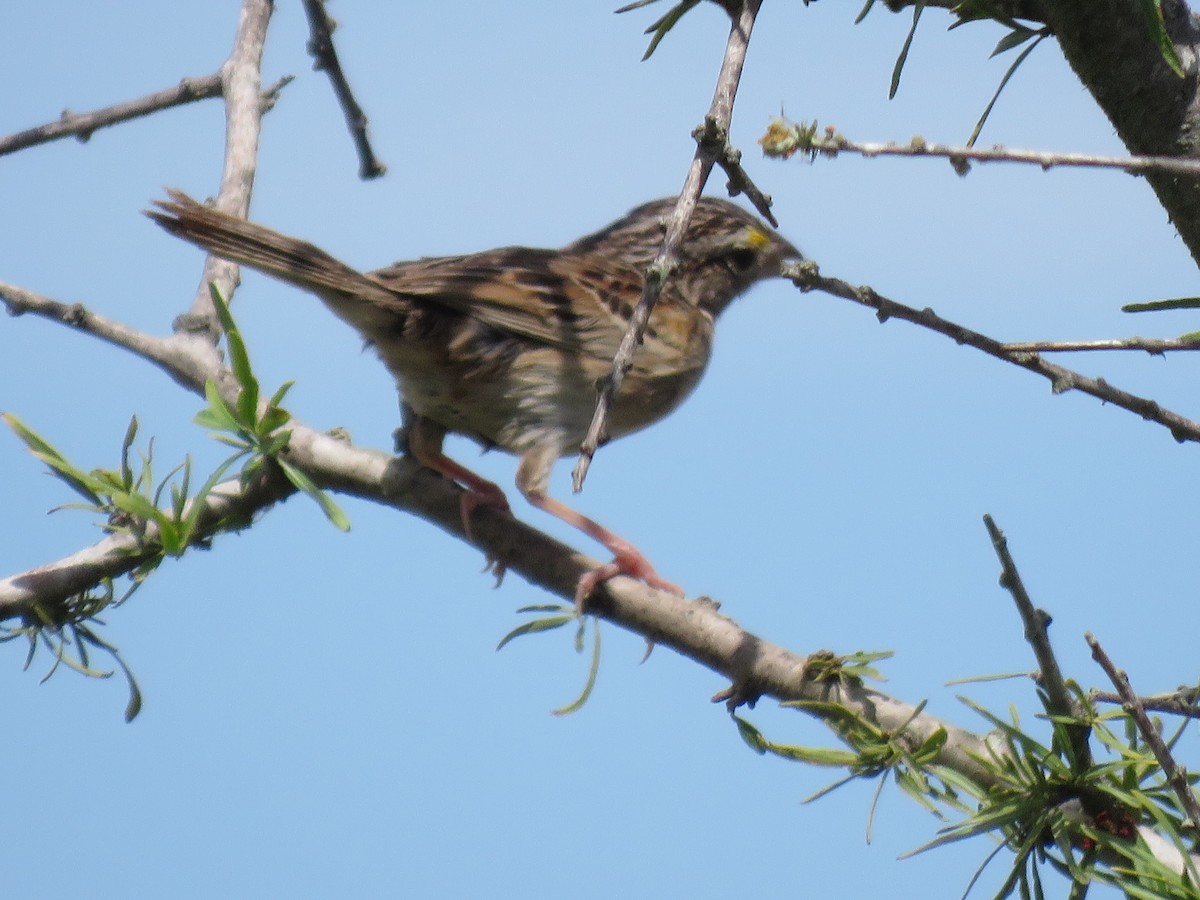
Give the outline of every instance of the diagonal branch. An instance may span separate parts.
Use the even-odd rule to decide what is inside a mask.
[[[1192,788],[1187,771],[1176,764],[1169,749],[1147,714],[1144,706],[1133,690],[1126,673],[1118,669],[1094,635],[1087,633],[1085,638],[1092,652],[1093,658],[1105,672],[1120,696],[1124,709],[1133,719],[1140,733],[1157,760],[1167,781],[1179,800],[1181,808],[1189,818],[1193,839],[1200,831],[1200,804]]]
[[[310,31],[309,52],[314,58],[314,69],[326,72],[350,130],[360,161],[359,177],[365,180],[376,178],[385,174],[388,168],[375,155],[367,134],[368,118],[354,97],[341,66],[332,38],[336,24],[326,13],[324,0],[302,0],[309,21]]]
[[[182,79],[175,87],[153,93],[138,99],[83,113],[64,111],[58,120],[0,138],[0,157],[34,146],[73,136],[85,143],[95,131],[149,115],[158,111],[222,95],[222,85],[220,73],[206,76]]]
[[[1079,709],[1068,688],[1050,642],[1048,630],[1051,618],[1044,610],[1035,607],[1028,593],[1009,549],[1006,538],[989,514],[983,520],[1002,568],[999,584],[1010,593],[1024,625],[1024,637],[1033,650],[1039,668],[1037,681],[1046,694],[1048,712],[1056,715],[1077,718]],[[1084,771],[1092,766],[1093,759],[1088,741],[1088,727],[1073,723],[1067,729],[1071,745],[1071,760],[1077,771]]]
[[[803,291],[818,290],[852,301],[876,310],[881,323],[893,317],[911,322],[1000,359],[1031,371],[1049,380],[1055,393],[1078,390],[1168,428],[1175,440],[1200,442],[1200,423],[1159,405],[1156,401],[1136,395],[1110,385],[1103,379],[1086,376],[1064,367],[1048,362],[1036,353],[1010,349],[1002,342],[938,316],[930,309],[918,310],[882,296],[867,286],[856,287],[842,280],[821,276],[816,264],[809,260],[793,265],[785,274]]]
[[[596,408],[573,473],[573,490],[580,491],[596,451],[605,438],[611,407],[632,364],[633,355],[642,341],[650,314],[667,280],[677,265],[679,251],[693,211],[714,164],[727,146],[727,138],[734,102],[746,56],[750,37],[762,0],[744,0],[735,12],[731,12],[732,24],[710,108],[704,123],[695,133],[697,148],[667,230],[662,248],[648,269],[645,287],[615,356],[610,374],[601,385]]]

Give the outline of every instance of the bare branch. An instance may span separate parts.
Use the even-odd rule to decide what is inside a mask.
[[[1154,755],[1189,820],[1193,838],[1200,833],[1200,806],[1190,784],[1186,770],[1176,764],[1171,754],[1132,688],[1126,673],[1116,668],[1093,634],[1089,633],[1084,636],[1092,652],[1093,658],[1107,674],[1122,699],[1123,708],[1134,720],[1140,733]]]
[[[264,108],[261,89],[261,63],[267,28],[273,8],[272,0],[245,0],[231,55],[221,67],[221,76],[226,108],[226,135],[223,172],[215,205],[221,210],[244,217],[247,213],[257,165],[257,150]],[[175,332],[197,334],[214,344],[219,340],[220,330],[210,296],[210,284],[215,286],[228,301],[238,283],[238,266],[209,255],[189,312],[175,321]]]
[[[983,520],[1002,568],[999,582],[1011,595],[1024,625],[1024,637],[1033,650],[1039,669],[1037,680],[1047,696],[1048,712],[1063,716],[1078,716],[1079,708],[1067,687],[1049,639],[1048,628],[1052,618],[1044,610],[1035,607],[1026,589],[1007,544],[1007,540],[990,515],[985,514]],[[1088,739],[1090,730],[1084,725],[1072,725],[1067,727],[1070,735],[1073,765],[1080,771],[1090,768],[1093,761]]]
[[[1054,341],[1010,342],[1002,344],[1003,350],[1013,353],[1105,351],[1143,351],[1153,355],[1163,355],[1168,352],[1200,350],[1200,338],[1159,339],[1137,338],[1085,341]]]
[[[1149,711],[1161,712],[1193,719],[1200,719],[1200,688],[1191,687],[1164,694],[1139,696],[1138,701],[1142,708]],[[1089,693],[1089,699],[1095,702],[1115,703],[1119,704],[1125,702],[1120,694],[1092,689]]]
[[[979,737],[860,684],[821,682],[808,678],[807,659],[747,632],[717,610],[717,604],[684,599],[655,590],[631,578],[619,576],[609,580],[589,601],[589,610],[658,644],[670,647],[757,695],[786,700],[818,700],[846,708],[889,732],[901,732],[918,746],[942,729],[948,736],[935,761],[987,786],[996,778],[979,761],[992,755]],[[357,448],[293,422],[287,457],[323,487],[359,496],[419,515],[450,534],[474,544],[518,574],[571,602],[579,577],[597,562],[499,511],[480,507],[472,516],[472,537],[465,536],[461,513],[461,488],[407,458],[394,458],[380,452]],[[99,578],[113,578],[136,567],[138,547],[131,537],[113,536],[73,555],[0,581],[0,618],[25,618],[39,604],[45,609],[94,585]],[[244,489],[234,481],[221,486],[211,514],[243,519],[278,502],[291,488],[282,479],[266,477]]]
[[[214,377],[220,368],[220,357],[213,344],[191,340],[186,335],[163,338],[155,337],[95,313],[80,303],[64,303],[0,281],[0,302],[5,305],[10,315],[17,316],[28,313],[62,324],[127,350],[155,364],[185,388],[201,394],[206,378]]]
[[[1177,441],[1200,441],[1200,423],[1160,406],[1157,402],[1111,386],[1104,379],[1085,376],[1072,370],[1046,361],[1036,353],[1008,350],[1004,343],[938,316],[930,309],[919,310],[883,297],[867,286],[855,287],[844,281],[821,276],[817,265],[810,260],[791,265],[786,273],[801,290],[819,290],[875,309],[881,323],[892,317],[903,319],[1040,375],[1050,381],[1055,393],[1077,390],[1166,427]]]
[[[58,120],[0,138],[0,157],[26,148],[73,136],[85,143],[96,130],[146,116],[161,110],[219,96],[221,92],[221,75],[214,74],[195,78],[185,78],[176,86],[133,100],[85,113],[63,112]]]
[[[743,0],[733,19],[712,102],[704,124],[697,132],[697,148],[667,230],[662,248],[647,271],[646,284],[614,359],[611,373],[601,386],[596,408],[573,473],[573,488],[576,493],[581,490],[593,457],[605,437],[612,404],[632,363],[633,354],[642,341],[650,314],[667,280],[677,265],[679,250],[693,211],[721,148],[725,147],[735,99],[751,33],[762,0]],[[709,134],[723,137],[708,142],[702,138]]]
[[[360,161],[359,177],[365,180],[380,177],[386,173],[387,168],[375,155],[367,134],[368,118],[354,97],[343,71],[331,36],[337,24],[326,13],[324,0],[302,0],[310,25],[309,53],[314,57],[314,69],[327,73],[353,139]]]
[[[771,197],[763,193],[752,180],[741,164],[742,153],[729,143],[727,130],[722,130],[711,116],[706,118],[704,126],[693,132],[693,136],[706,154],[712,157],[728,176],[726,187],[731,198],[743,192],[762,216],[774,227],[778,228],[778,222],[771,210],[772,202]]]
[[[1080,153],[1014,149],[997,146],[990,148],[959,147],[927,142],[923,137],[914,137],[908,144],[868,142],[854,142],[827,126],[823,136],[818,135],[816,122],[806,125],[776,118],[759,142],[763,146],[764,155],[786,159],[797,153],[803,153],[814,159],[818,156],[835,157],[842,153],[856,153],[868,158],[883,156],[937,158],[948,159],[958,174],[965,175],[969,169],[968,162],[1005,162],[1037,165],[1045,170],[1057,167],[1113,169],[1136,175],[1153,172],[1173,175],[1200,176],[1200,159],[1147,155],[1117,157]]]

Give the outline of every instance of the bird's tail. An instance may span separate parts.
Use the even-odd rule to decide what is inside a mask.
[[[167,231],[220,257],[250,267],[317,294],[328,302],[340,306],[352,298],[387,305],[395,302],[395,295],[376,281],[345,264],[313,245],[199,203],[180,191],[168,190],[169,199],[155,202],[156,208],[145,213]]]

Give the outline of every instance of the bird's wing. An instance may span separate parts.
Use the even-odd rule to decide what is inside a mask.
[[[490,327],[562,350],[607,362],[615,355],[645,281],[641,272],[630,266],[591,258],[581,270],[577,261],[552,250],[512,247],[465,256],[435,258],[399,263],[367,275],[397,294],[415,298],[473,317]],[[635,367],[647,363],[666,375],[671,370],[689,370],[703,364],[711,335],[712,317],[680,302],[670,290],[664,292],[652,313],[645,341],[635,358]]]
[[[512,247],[467,256],[435,258],[402,263],[367,274],[396,294],[415,298],[467,315],[499,330],[567,351],[610,356],[616,350],[625,326],[611,310],[604,297],[570,273],[559,272],[557,251]],[[604,295],[615,297],[623,284],[621,294],[628,295],[630,278],[634,279],[633,290],[640,294],[640,282],[635,273],[612,274],[606,277],[610,288]]]

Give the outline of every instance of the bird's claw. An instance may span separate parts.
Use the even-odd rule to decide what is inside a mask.
[[[582,615],[587,599],[601,583],[617,575],[626,575],[639,580],[651,587],[680,597],[684,597],[684,591],[680,586],[659,577],[651,564],[636,548],[624,541],[619,541],[611,548],[617,554],[612,562],[602,565],[584,574],[577,583],[575,595],[575,606],[577,615]]]

